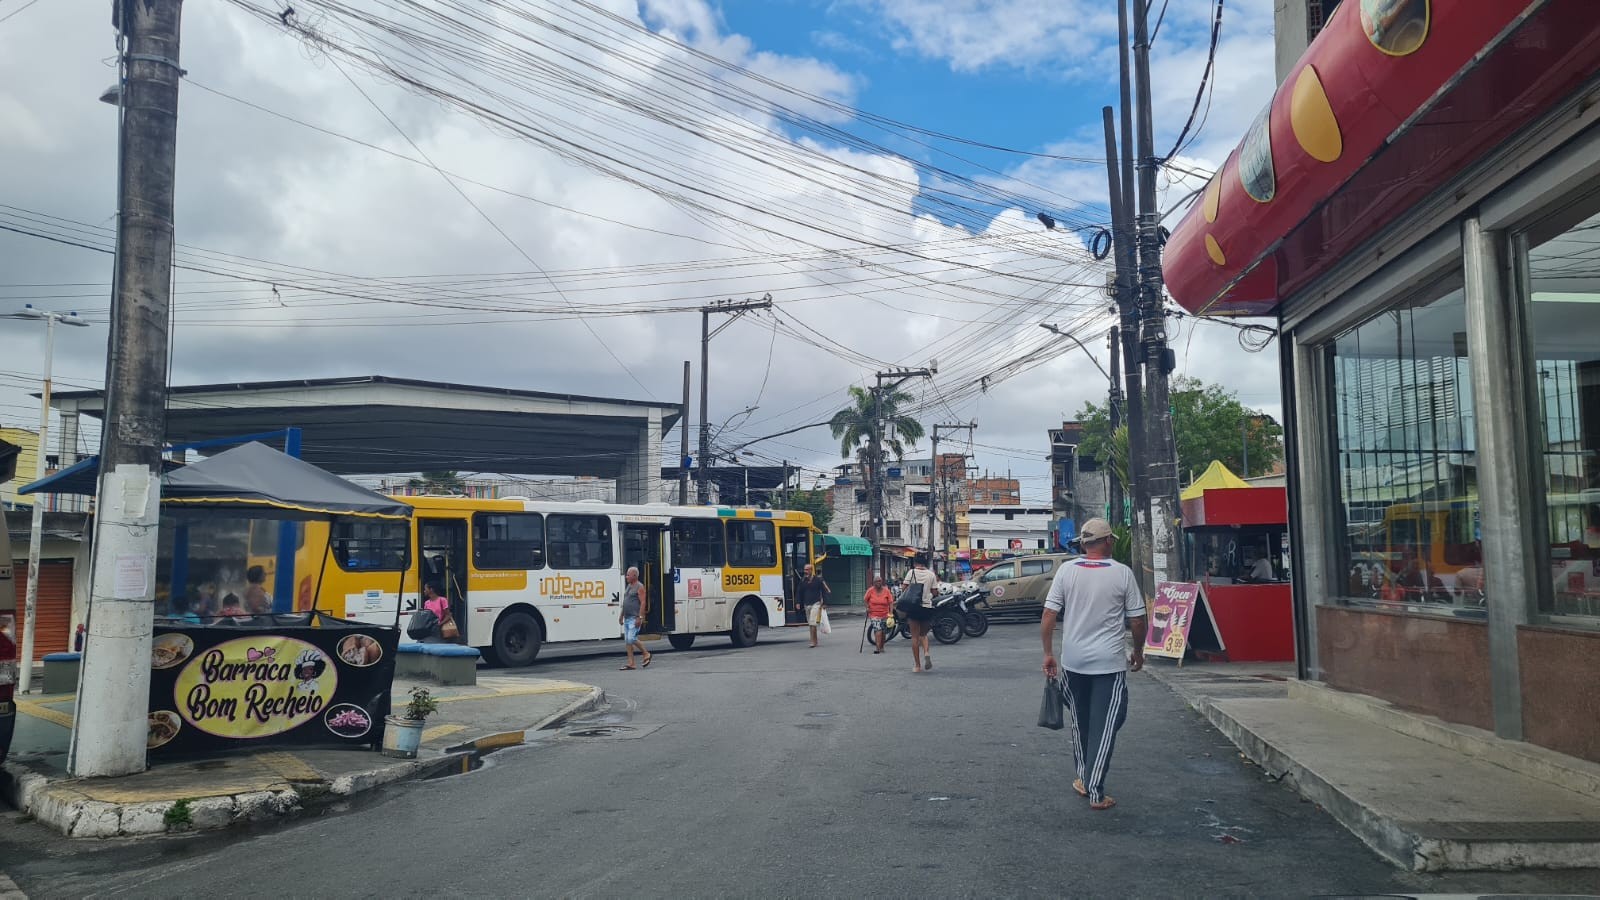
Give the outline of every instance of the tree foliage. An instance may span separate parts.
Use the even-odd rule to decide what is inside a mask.
[[[1202,472],[1214,458],[1244,478],[1268,473],[1283,456],[1282,428],[1277,422],[1244,406],[1234,393],[1192,377],[1180,376],[1172,380],[1170,390],[1174,433],[1178,452],[1180,481],[1185,483]],[[1126,485],[1126,428],[1114,439],[1109,435],[1109,418],[1105,404],[1087,403],[1077,416],[1085,427],[1080,452],[1109,462]],[[1244,442],[1249,441],[1249,472],[1244,471]]]
[[[457,471],[435,471],[419,473],[421,477],[408,480],[408,486],[414,489],[420,489],[430,494],[454,494],[461,493],[464,488],[464,482]]]
[[[833,513],[828,489],[817,488],[809,490],[794,490],[789,493],[787,504],[782,503],[782,496],[775,496],[776,507],[809,513],[812,517],[814,526],[825,532],[830,528]]]
[[[914,418],[899,411],[915,399],[899,389],[880,392],[878,404],[874,404],[873,391],[852,385],[849,389],[850,404],[836,412],[829,423],[834,438],[840,440],[841,455],[847,458],[854,457],[864,463],[869,463],[867,455],[874,436],[882,425],[880,439],[883,450],[897,460],[903,459],[906,445],[914,444],[925,435],[924,427]]]

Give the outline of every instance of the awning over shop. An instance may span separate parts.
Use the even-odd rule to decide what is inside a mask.
[[[824,534],[819,536],[822,548],[829,556],[857,556],[870,557],[872,553],[870,542],[862,538],[846,535]]]
[[[208,514],[252,518],[303,520],[349,516],[405,520],[411,516],[411,507],[359,486],[340,477],[254,441],[175,471],[163,477],[160,502],[184,515]]]
[[[1255,487],[1235,475],[1219,461],[1214,460],[1205,472],[1181,493],[1183,528],[1232,527],[1252,525],[1281,525],[1287,523],[1287,493],[1284,487]]]
[[[1197,313],[1244,315],[1269,313],[1472,163],[1592,78],[1600,61],[1600,20],[1593,0],[1498,0],[1373,0],[1342,3],[1170,237],[1162,266],[1169,291],[1185,308]]]

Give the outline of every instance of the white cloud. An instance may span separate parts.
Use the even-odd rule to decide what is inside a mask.
[[[660,44],[635,41],[636,67],[624,67],[590,46],[559,45],[602,66],[585,76],[624,100],[641,103],[674,91],[681,121],[715,141],[564,93],[506,93],[533,118],[607,154],[651,153],[686,197],[702,186],[728,199],[702,200],[740,221],[705,214],[572,162],[344,64],[375,101],[440,168],[548,202],[544,205],[462,183],[474,203],[522,249],[515,249],[434,170],[285,122],[186,84],[181,99],[176,222],[181,243],[299,267],[365,276],[435,276],[426,303],[462,300],[541,313],[470,312],[344,297],[197,274],[179,273],[174,381],[184,383],[379,373],[504,386],[676,400],[682,360],[698,357],[698,314],[590,316],[588,322],[646,386],[638,386],[582,324],[552,314],[567,303],[656,309],[771,292],[787,323],[814,343],[772,334],[769,320],[757,316],[733,325],[713,343],[713,423],[757,401],[758,413],[728,431],[731,442],[826,418],[873,366],[825,352],[813,344],[890,363],[924,364],[937,355],[941,374],[933,385],[909,385],[930,404],[928,420],[979,419],[981,444],[979,465],[1026,475],[1024,496],[1044,498],[1043,431],[1104,392],[1103,379],[1076,349],[981,392],[982,378],[1052,340],[1036,324],[1093,318],[1104,304],[1095,291],[1051,282],[1095,283],[1102,277],[1020,209],[960,228],[917,213],[918,171],[902,158],[793,138],[779,123],[712,95],[682,67],[706,66]],[[0,110],[7,110],[0,193],[10,205],[109,227],[115,207],[114,112],[94,99],[116,76],[102,61],[114,51],[103,12],[73,4],[40,4],[0,28]],[[195,4],[185,11],[183,61],[193,81],[409,157],[418,155],[326,59],[225,4]],[[110,257],[0,232],[0,314],[24,303],[80,308],[103,321],[109,288]],[[650,0],[643,19],[700,49],[821,97],[849,103],[863,80],[827,61],[773,54],[732,33],[702,0]],[[1217,163],[1232,141],[1221,139],[1263,77],[1258,51],[1242,35],[1229,52],[1212,118],[1192,154]],[[1104,53],[1104,20],[1100,12],[1071,22],[1019,2],[988,7],[1001,26],[1028,15],[1050,61]],[[27,379],[42,364],[37,330],[9,325],[0,331],[0,423],[31,423]],[[1179,359],[1232,385],[1272,383],[1270,352],[1241,363],[1230,330],[1204,325]],[[1030,193],[1102,198],[1105,178],[1095,167],[1036,161],[1007,174]],[[966,59],[1019,60],[1017,31],[983,36],[980,4],[966,4],[930,39],[972,48]],[[106,334],[102,326],[61,333],[54,370],[65,386],[100,383]],[[838,450],[823,428],[757,445],[761,453],[825,470]],[[1178,85],[1198,78],[1192,51],[1176,52],[1186,22],[1172,19],[1174,56],[1156,56],[1161,107],[1188,106]],[[1096,157],[1097,122],[1062,143]],[[754,159],[728,148],[735,133],[766,154]],[[463,283],[470,273],[498,274],[502,287]],[[566,297],[555,293],[521,252],[555,277]],[[905,22],[923,21],[927,5],[905,4]],[[613,12],[637,17],[635,5],[616,1]],[[407,293],[390,283],[390,302]]]

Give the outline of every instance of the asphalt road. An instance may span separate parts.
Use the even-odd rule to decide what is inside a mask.
[[[0,868],[32,897],[132,896],[670,896],[1298,896],[1395,892],[1592,891],[1595,873],[1526,873],[1421,877],[1393,870],[1319,810],[1243,761],[1229,743],[1149,676],[1133,677],[1130,719],[1121,734],[1108,788],[1121,805],[1098,813],[1070,791],[1070,756],[1063,734],[1035,727],[1040,686],[1037,632],[1030,626],[997,626],[984,638],[934,648],[934,671],[912,675],[907,641],[896,641],[888,655],[857,654],[859,632],[843,624],[819,649],[808,649],[802,632],[764,633],[761,645],[739,652],[714,639],[684,653],[663,648],[650,670],[619,672],[616,653],[556,652],[528,673],[600,684],[614,707],[579,724],[602,731],[588,738],[557,736],[493,755],[484,769],[462,776],[383,789],[344,808],[261,829],[142,840],[68,842],[11,814],[0,818]]]

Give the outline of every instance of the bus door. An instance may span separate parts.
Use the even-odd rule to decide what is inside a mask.
[[[785,597],[785,625],[807,624],[801,603],[799,588],[805,566],[811,563],[811,536],[808,527],[780,527],[780,538]]]
[[[670,558],[666,525],[644,524],[622,523],[622,570],[625,576],[627,568],[636,567],[648,593],[648,610],[642,632],[653,634],[671,633],[675,626],[675,588],[672,568],[664,563]]]
[[[460,641],[470,646],[472,642],[468,633],[468,520],[459,518],[439,519],[420,518],[417,525],[418,537],[419,597],[421,585],[431,583],[448,599],[452,615],[460,631]]]

